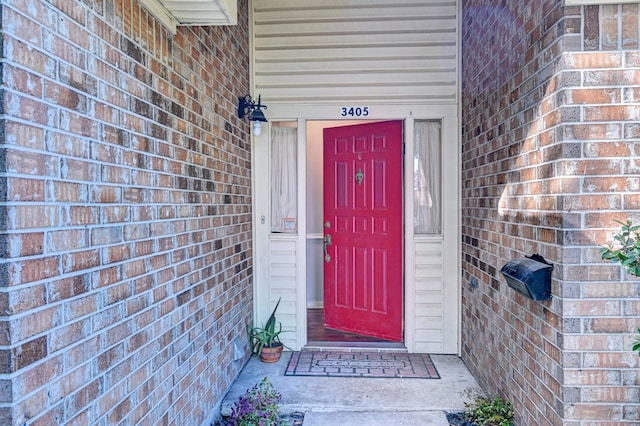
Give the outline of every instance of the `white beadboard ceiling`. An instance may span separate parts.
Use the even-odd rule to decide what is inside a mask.
[[[237,25],[237,0],[139,0],[145,7],[175,33],[177,25]]]

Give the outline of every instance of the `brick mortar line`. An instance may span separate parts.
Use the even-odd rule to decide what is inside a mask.
[[[145,277],[154,277],[158,274],[169,269],[177,270],[174,278],[184,277],[196,272],[204,271],[214,265],[204,263],[203,267],[195,270],[191,269],[181,275],[178,272],[179,267],[187,264],[191,264],[198,260],[204,260],[211,253],[207,253],[196,258],[191,258],[170,266],[165,266],[137,275],[123,278],[122,280],[111,283],[107,285],[92,289],[79,295],[53,302],[48,303],[38,308],[33,308],[24,312],[12,314],[12,319],[20,319],[29,315],[35,312],[43,311],[51,307],[57,306],[76,299],[81,299],[85,296],[93,292],[100,293],[107,288],[126,283],[130,283]],[[114,264],[110,264],[79,272],[72,272],[59,275],[53,278],[57,281],[72,278],[105,270],[117,266],[125,266],[131,262],[131,259]],[[9,287],[0,288],[0,292],[5,293],[10,293],[41,285],[45,285],[52,281],[52,277]],[[149,260],[160,255],[173,253],[177,250],[167,252],[155,253],[133,260]],[[240,263],[238,262],[224,269],[220,270],[217,274],[223,274],[231,270],[233,276],[237,275],[234,267]],[[232,258],[236,255],[235,253],[216,262],[220,263]],[[0,263],[11,263],[3,259]],[[198,283],[186,287],[191,288]],[[205,282],[203,279],[197,283]],[[177,293],[170,296],[175,297]]]

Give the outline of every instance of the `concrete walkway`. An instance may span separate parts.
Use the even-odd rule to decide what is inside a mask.
[[[443,355],[432,355],[432,359],[442,379],[356,378],[283,376],[292,353],[286,352],[277,364],[264,364],[255,356],[249,361],[223,401],[221,411],[222,415],[228,415],[235,400],[249,388],[267,376],[276,389],[282,394],[281,413],[304,412],[304,426],[318,426],[335,425],[352,426],[403,425],[447,425],[446,412],[464,412],[464,402],[481,392],[477,383],[461,360],[457,356]]]

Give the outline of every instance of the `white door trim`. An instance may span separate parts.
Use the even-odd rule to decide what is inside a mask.
[[[457,105],[377,105],[370,104],[368,120],[404,120],[404,140],[405,144],[404,167],[404,292],[404,344],[410,352],[416,352],[415,258],[414,254],[416,241],[424,237],[415,238],[413,232],[413,127],[416,119],[441,119],[443,124],[443,155],[454,161],[459,172],[459,142],[457,126]],[[282,317],[283,328],[292,331],[284,342],[293,349],[298,350],[307,344],[306,325],[307,282],[306,277],[307,262],[306,255],[307,228],[306,217],[306,175],[307,121],[352,121],[340,117],[340,104],[269,104],[269,122],[286,121],[296,121],[298,126],[298,234],[294,237],[296,250],[295,258],[296,282],[295,300]],[[269,178],[269,132],[266,128],[262,136],[253,138],[254,224],[255,233],[254,280],[255,310],[257,322],[268,315],[272,301],[269,264],[269,246],[271,239],[269,228],[270,203]],[[445,236],[442,270],[444,278],[442,305],[442,353],[458,353],[460,348],[459,335],[460,284],[459,235],[459,173],[453,173],[444,180],[443,194],[456,194],[455,200],[445,206],[443,229]],[[266,219],[264,224],[260,223],[263,215]]]

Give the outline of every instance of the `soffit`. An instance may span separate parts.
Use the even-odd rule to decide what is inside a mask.
[[[236,0],[158,0],[176,19],[182,25],[235,25],[237,22],[237,5]]]
[[[211,25],[237,25],[237,0],[139,0],[142,4],[171,30],[175,33],[177,25],[198,25],[202,26]]]

